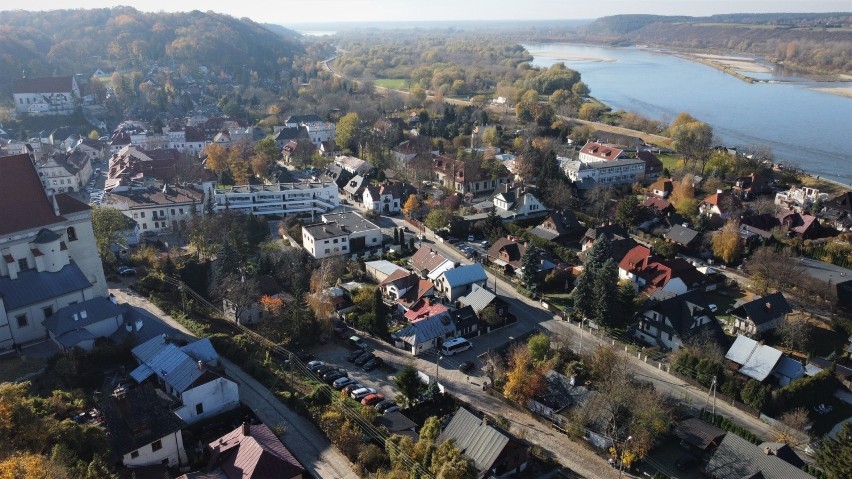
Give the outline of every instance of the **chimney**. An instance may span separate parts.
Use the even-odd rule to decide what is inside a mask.
[[[197,366],[198,370],[203,371],[204,371],[205,367],[203,362],[200,360],[197,361]]]
[[[80,310],[80,318],[82,319],[86,319],[87,317],[87,312],[86,310],[82,310],[81,312]]]
[[[486,426],[488,425],[488,421],[486,416],[483,416],[481,424],[482,426]]]
[[[771,303],[766,301],[765,306],[766,311],[770,311],[771,309]]]
[[[243,422],[241,426],[241,431],[243,436],[250,437],[251,435],[250,429],[250,425],[244,422]]]
[[[78,315],[77,313],[73,313],[72,318],[75,320],[73,321],[78,321],[79,317],[78,319]]]
[[[764,454],[768,456],[773,455],[773,451],[772,450],[769,446],[765,446],[763,450]]]
[[[723,192],[723,190],[719,189],[717,189],[716,192],[718,194],[722,194]]]

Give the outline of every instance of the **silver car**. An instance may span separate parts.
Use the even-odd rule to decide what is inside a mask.
[[[360,400],[368,395],[377,393],[377,389],[373,388],[363,388],[353,391],[350,395],[353,399]]]

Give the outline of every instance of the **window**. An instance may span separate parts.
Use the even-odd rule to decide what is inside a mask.
[[[182,214],[180,215],[184,214],[184,209],[182,208],[179,209],[179,214]]]
[[[138,213],[133,213],[133,218],[136,219],[138,218]]]
[[[325,249],[325,254],[329,254],[330,253],[330,249]]]
[[[336,237],[334,240],[333,238],[333,243],[336,244],[338,243],[338,239]]]
[[[673,337],[671,333],[668,333],[668,340],[671,341],[672,341]]]
[[[28,262],[27,258],[22,258],[18,260],[19,271],[23,271],[29,269]]]
[[[375,238],[372,238],[372,242],[374,243],[377,242],[377,238],[373,237]]]
[[[347,246],[345,245],[344,245],[340,248],[344,251],[348,250],[347,249]]]
[[[147,228],[147,223],[143,223],[142,226],[145,231]]]
[[[53,309],[52,306],[48,306],[48,307],[43,308],[43,314],[45,318],[46,318],[50,317],[53,313]]]
[[[199,403],[195,405],[196,414],[203,414],[204,410],[203,403]]]
[[[16,317],[17,324],[19,328],[27,327],[28,323],[28,322],[26,314],[24,314]]]
[[[161,449],[162,449],[162,444],[161,440],[157,440],[151,444],[152,451],[155,452]]]
[[[130,456],[133,460],[134,459],[139,457],[139,451],[137,450],[130,452]]]
[[[175,212],[175,210],[173,207],[171,210],[171,214],[173,215],[177,214]]]
[[[141,217],[141,218],[145,218],[145,213],[144,211],[140,213]]]

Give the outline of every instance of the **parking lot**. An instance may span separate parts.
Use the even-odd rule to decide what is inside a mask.
[[[365,387],[375,388],[388,399],[393,400],[397,395],[394,384],[394,378],[398,369],[385,361],[384,365],[370,371],[365,371],[362,367],[347,361],[347,356],[354,350],[338,339],[312,350],[315,359],[347,372],[350,378],[354,379]],[[375,354],[376,352],[371,341],[367,349]],[[376,355],[386,359],[386,355]]]

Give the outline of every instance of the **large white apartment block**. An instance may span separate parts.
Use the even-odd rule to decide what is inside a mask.
[[[253,185],[235,186],[229,189],[212,189],[214,209],[220,211],[228,209],[258,216],[267,215],[290,215],[321,214],[332,210],[340,206],[337,185],[333,182],[302,182],[298,183],[282,183],[267,185]],[[205,185],[205,191],[213,187]]]
[[[205,199],[203,190],[190,185],[166,185],[162,188],[151,187],[109,192],[104,198],[103,205],[117,209],[138,224],[141,233],[149,232],[160,233],[182,231],[187,227],[187,223],[193,214],[201,214],[203,210]]]
[[[589,163],[605,161],[610,161],[625,158],[624,152],[621,149],[590,141],[583,146],[579,153],[579,160],[584,163]]]
[[[302,245],[313,257],[318,259],[360,252],[366,249],[382,247],[383,238],[381,228],[354,212],[322,214],[322,222],[302,227]]]
[[[645,164],[643,160],[626,158],[609,161],[598,161],[587,163],[580,161],[568,161],[564,163],[565,172],[569,179],[580,189],[589,189],[595,186],[611,186],[630,185],[644,178]]]
[[[98,255],[91,220],[91,208],[64,193],[50,197],[45,193],[33,162],[28,154],[0,157],[0,235],[0,350],[10,349],[18,345],[47,338],[49,334],[42,322],[56,311],[68,305],[107,295],[107,287],[100,259]]]

